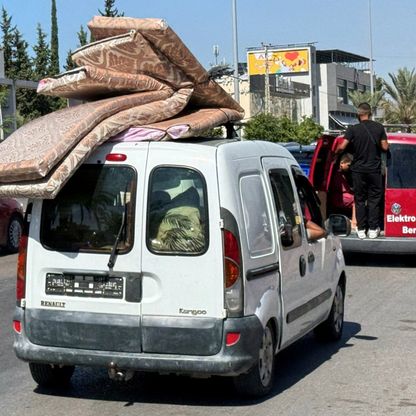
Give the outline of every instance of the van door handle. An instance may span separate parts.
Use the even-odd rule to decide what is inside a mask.
[[[313,263],[315,261],[315,257],[313,253],[314,252],[309,252],[308,255],[308,263]]]
[[[300,276],[303,277],[306,273],[306,263],[305,258],[302,254],[299,259],[299,266]]]

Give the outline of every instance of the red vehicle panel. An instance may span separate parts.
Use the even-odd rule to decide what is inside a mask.
[[[415,173],[416,159],[416,134],[404,134],[396,133],[387,135],[390,147],[386,162],[385,179],[385,190],[383,210],[383,218],[381,222],[384,226],[380,237],[375,239],[367,239],[360,240],[354,233],[342,239],[344,251],[405,254],[416,253],[416,177]],[[331,214],[331,208],[328,204],[331,180],[335,171],[337,162],[334,153],[338,142],[344,140],[342,136],[323,135],[318,141],[310,170],[309,179],[317,190],[321,203],[322,214],[326,217]]]

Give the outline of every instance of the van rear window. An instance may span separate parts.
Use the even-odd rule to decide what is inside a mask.
[[[416,189],[416,177],[415,173],[416,157],[416,146],[408,144],[390,144],[390,154],[387,160],[387,187],[395,189]]]
[[[90,165],[86,164],[80,167],[59,193],[55,199],[43,201],[41,231],[41,243],[47,248],[60,251],[75,252],[81,251],[110,253],[116,241],[117,235],[122,232],[117,247],[120,253],[126,252],[133,246],[133,209],[136,172],[131,167],[121,166]],[[123,218],[126,218],[122,227]]]
[[[205,252],[208,246],[208,216],[206,198],[206,189],[205,182],[201,174],[195,170],[183,167],[169,166],[154,169],[150,177],[150,185],[148,201],[147,246],[150,251],[160,254],[196,255]]]

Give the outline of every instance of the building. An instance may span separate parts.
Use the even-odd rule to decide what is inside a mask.
[[[249,48],[247,55],[247,72],[240,74],[240,103],[245,110],[245,120],[261,112],[268,112],[277,116],[287,116],[293,120],[300,121],[304,116],[311,117],[327,130],[338,130],[356,122],[356,111],[348,96],[348,92],[356,90],[363,92],[370,89],[369,59],[355,54],[339,50],[317,50],[313,44],[299,44],[279,46],[264,46],[260,48]],[[217,80],[224,88],[233,95],[233,78],[229,76]]]

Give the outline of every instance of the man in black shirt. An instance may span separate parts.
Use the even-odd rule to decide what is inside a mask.
[[[356,208],[357,230],[358,237],[362,239],[366,237],[366,231],[368,228],[368,238],[377,238],[380,233],[379,221],[381,200],[383,191],[381,164],[381,151],[388,151],[388,145],[386,133],[384,127],[379,123],[371,120],[371,106],[367,103],[361,103],[358,107],[357,115],[360,123],[355,125],[349,126],[344,136],[344,140],[336,149],[335,154],[342,153],[348,145],[353,157],[351,167],[355,204]]]

